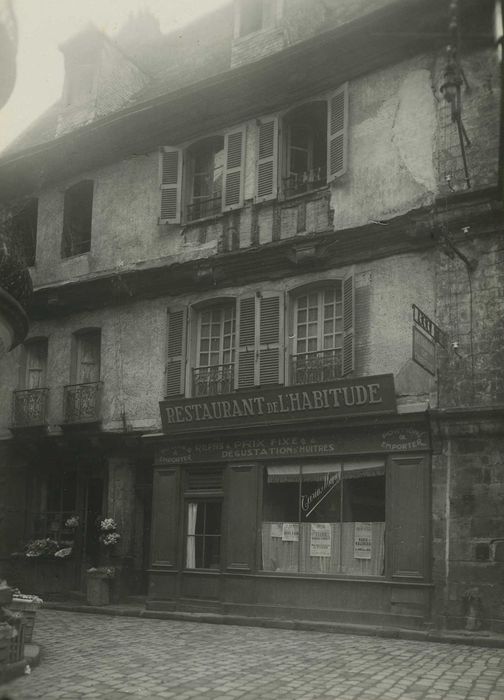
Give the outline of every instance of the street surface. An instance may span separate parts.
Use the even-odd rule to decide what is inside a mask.
[[[32,673],[0,687],[0,699],[27,700],[34,698],[74,700],[131,700],[136,698],[185,700],[191,698],[227,700],[245,699],[358,700],[504,700],[504,650],[321,633],[120,617],[42,610],[37,615],[34,638],[43,648],[42,662]]]

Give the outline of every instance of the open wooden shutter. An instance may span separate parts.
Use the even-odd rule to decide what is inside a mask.
[[[283,295],[276,293],[264,293],[259,300],[259,350],[258,385],[276,384],[283,382],[284,352],[283,344],[284,334],[284,310]]]
[[[348,119],[348,84],[347,82],[329,97],[328,104],[328,126],[327,149],[327,183],[341,176],[347,171]]]
[[[283,341],[284,337],[284,312],[283,295],[277,292],[265,292],[260,296],[256,295],[240,298],[238,306],[238,339],[237,388],[242,388],[260,385],[283,383],[284,357]]]
[[[256,192],[255,201],[260,202],[270,200],[276,198],[277,194],[278,162],[278,119],[275,117],[271,117],[260,120],[258,127],[258,147],[256,181]]]
[[[161,207],[159,223],[180,223],[181,219],[181,200],[182,178],[182,153],[181,149],[165,147],[160,151],[160,175]]]
[[[350,374],[354,369],[354,308],[355,310],[353,275],[349,274],[345,278],[343,282],[343,360],[342,375]]]
[[[228,211],[243,206],[243,192],[246,127],[241,128],[228,133],[225,136],[224,177],[223,199],[222,204],[222,211]]]
[[[256,296],[248,296],[238,299],[238,306],[237,322],[238,332],[238,355],[236,379],[235,383],[237,388],[253,387],[255,383],[255,369],[257,348],[256,347]]]
[[[167,316],[168,331],[167,348],[166,379],[166,396],[175,396],[184,394],[185,384],[186,348],[187,318],[187,308],[181,308],[179,309],[169,309]]]

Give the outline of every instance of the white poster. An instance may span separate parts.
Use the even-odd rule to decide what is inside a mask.
[[[282,538],[283,541],[287,541],[298,542],[299,540],[299,523],[283,523]]]
[[[279,523],[271,523],[271,537],[273,538],[277,538],[282,539],[283,537],[283,524]]]
[[[331,557],[331,528],[329,523],[313,523],[311,526],[310,549],[310,557]]]
[[[359,559],[371,559],[372,539],[372,523],[368,522],[354,522],[354,558]]]

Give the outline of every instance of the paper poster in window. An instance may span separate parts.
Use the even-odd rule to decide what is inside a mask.
[[[368,522],[354,522],[354,558],[359,559],[371,559],[372,537],[372,523]]]
[[[310,557],[331,557],[331,527],[329,523],[312,523],[311,526],[310,549]]]
[[[271,538],[276,538],[283,539],[283,524],[281,523],[271,523]]]
[[[299,541],[299,523],[283,523],[282,538],[283,541],[290,541],[295,542]]]

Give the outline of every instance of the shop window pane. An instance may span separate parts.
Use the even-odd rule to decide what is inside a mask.
[[[220,569],[221,507],[221,503],[217,501],[201,501],[187,504],[187,531],[186,568]]]

